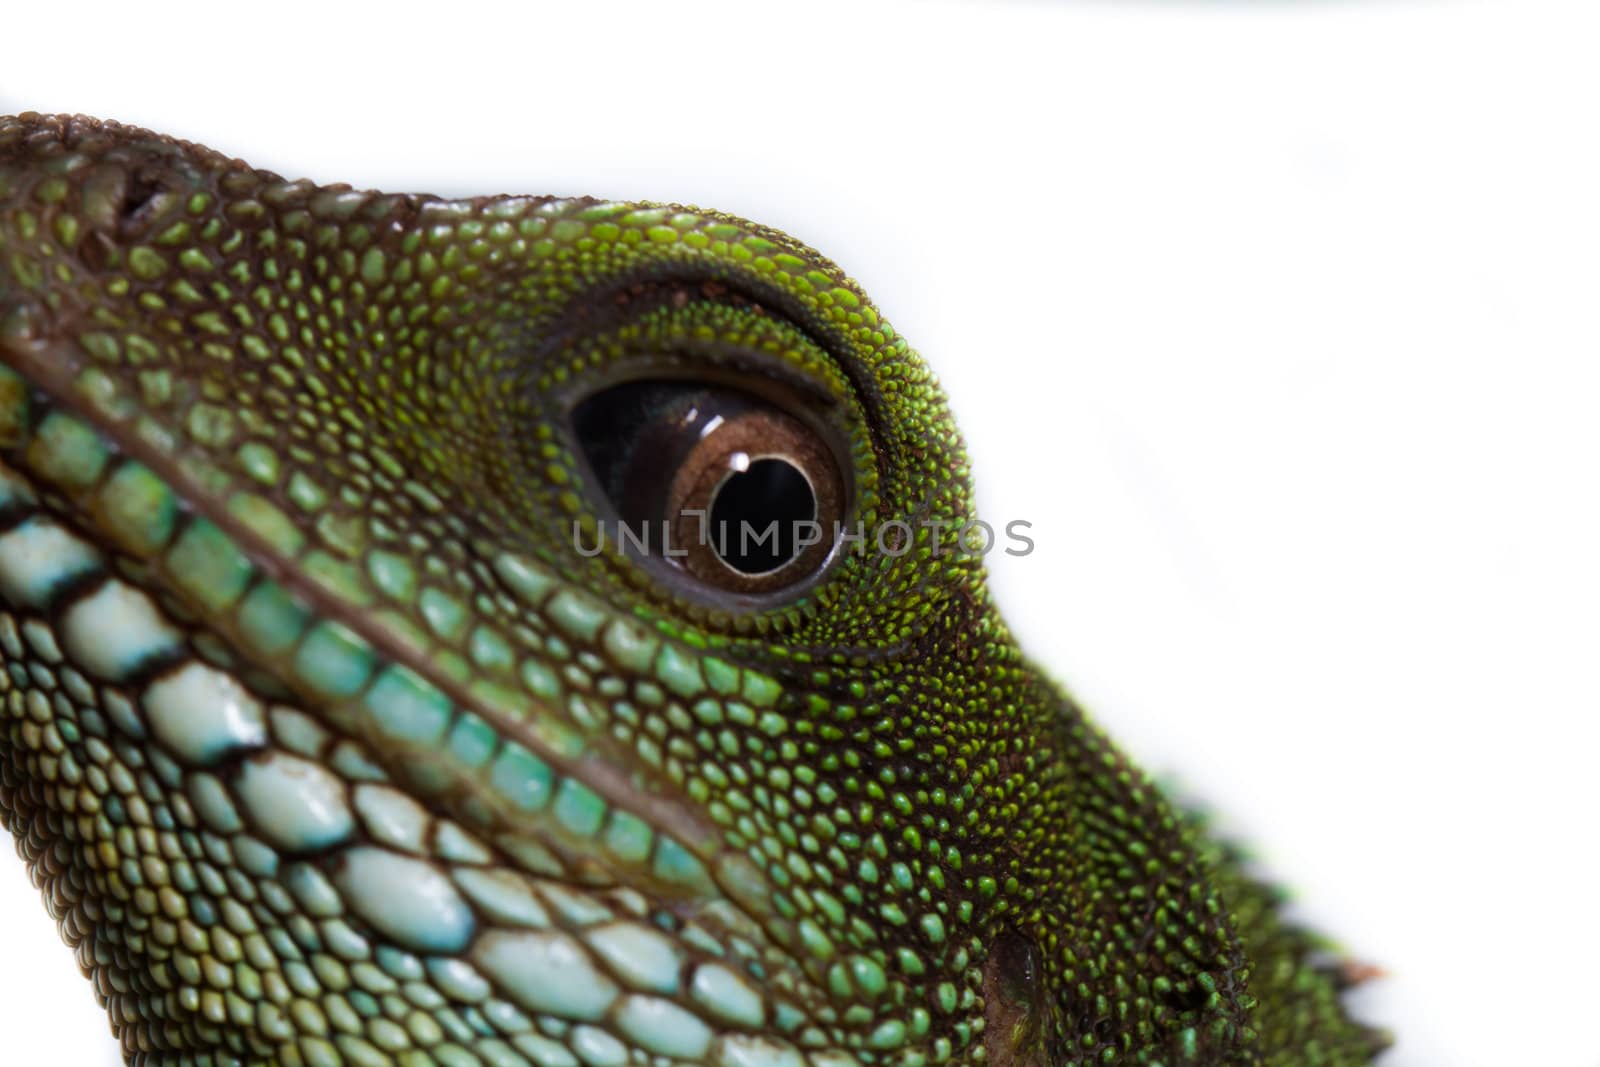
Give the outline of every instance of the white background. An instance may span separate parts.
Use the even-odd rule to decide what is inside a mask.
[[[42,4],[6,13],[0,109],[82,111],[196,139],[281,172],[398,191],[587,193],[713,205],[790,231],[843,263],[940,373],[971,446],[986,516],[1034,522],[1037,552],[993,564],[998,596],[1016,632],[1140,759],[1211,803],[1298,894],[1302,913],[1392,974],[1359,1005],[1400,1034],[1388,1067],[1597,1064],[1596,763],[1600,701],[1600,161],[1595,154],[1600,77],[1591,0],[1430,3],[916,2],[580,5],[516,14],[461,3],[348,17],[329,4],[41,13]],[[0,864],[0,1060],[18,1063],[112,1064],[105,1023],[9,847]]]

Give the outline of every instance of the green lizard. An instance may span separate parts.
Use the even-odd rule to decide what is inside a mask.
[[[0,810],[135,1064],[847,1065],[1367,1064],[1385,1042],[1341,1010],[1342,972],[1320,941],[1280,919],[1275,896],[1168,800],[1020,652],[985,593],[981,555],[957,542],[974,513],[962,447],[932,376],[850,280],[816,253],[774,230],[693,208],[545,197],[447,201],[289,182],[194,146],[105,122],[26,115],[0,123]],[[730,548],[723,535],[776,520],[783,537]]]

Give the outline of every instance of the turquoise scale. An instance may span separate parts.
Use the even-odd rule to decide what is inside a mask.
[[[382,848],[358,846],[346,850],[336,858],[334,881],[356,913],[397,944],[416,951],[437,954],[452,954],[465,949],[477,927],[472,911],[445,874],[429,863]],[[405,886],[405,893],[395,892],[396,886]]]

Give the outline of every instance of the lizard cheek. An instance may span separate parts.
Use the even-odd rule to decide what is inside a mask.
[[[690,382],[646,381],[615,386],[584,401],[574,412],[573,427],[590,467],[618,521],[617,545],[648,557],[669,576],[703,592],[779,596],[804,590],[829,562],[847,506],[846,485],[834,452],[821,432],[800,415],[739,389]]]

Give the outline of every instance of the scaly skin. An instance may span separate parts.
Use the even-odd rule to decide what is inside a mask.
[[[1023,659],[990,602],[978,556],[932,549],[932,520],[957,529],[974,513],[962,447],[933,378],[851,281],[819,255],[777,232],[697,209],[535,197],[449,201],[292,184],[200,148],[108,123],[29,115],[0,121],[0,809],[110,1015],[131,1064],[910,1064],[1258,1064],[1330,1067],[1368,1063],[1383,1041],[1341,1012],[1338,974],[1317,941],[1280,921],[1273,898],[1125,760],[1067,697]],[[813,583],[757,601],[666,581],[660,560],[579,550],[609,507],[573,434],[571,406],[600,387],[646,370],[797,397],[839,436],[853,514],[869,531],[894,518],[916,529],[911,552],[844,551]]]

